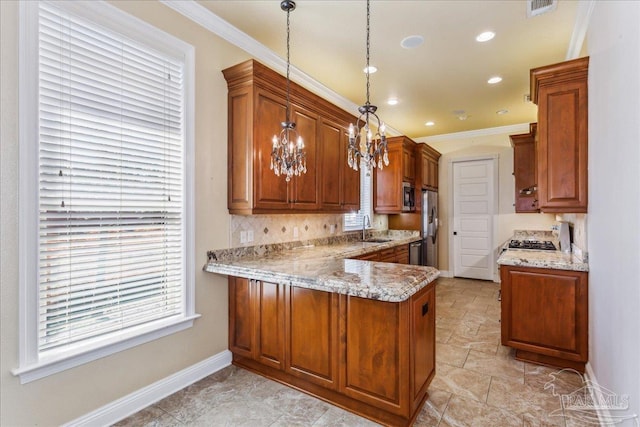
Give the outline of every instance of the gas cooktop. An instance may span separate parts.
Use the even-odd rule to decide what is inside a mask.
[[[526,240],[510,240],[508,247],[512,249],[524,249],[547,250],[556,250],[555,245],[550,241]]]

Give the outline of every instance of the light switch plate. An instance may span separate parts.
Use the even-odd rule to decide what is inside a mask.
[[[248,243],[253,242],[254,238],[254,234],[253,230],[247,230],[247,241]]]
[[[240,243],[243,244],[247,243],[247,232],[245,231],[241,231],[240,234]]]
[[[294,238],[298,238],[299,236],[299,231],[298,227],[293,227],[293,236]]]

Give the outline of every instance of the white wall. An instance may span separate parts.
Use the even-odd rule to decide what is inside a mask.
[[[449,179],[450,161],[455,158],[473,156],[498,156],[498,209],[496,221],[497,230],[494,251],[497,260],[497,250],[512,235],[514,230],[551,230],[551,226],[555,223],[555,216],[551,214],[532,213],[528,214],[520,213],[516,214],[514,206],[515,198],[515,181],[513,175],[513,149],[510,144],[509,135],[528,132],[529,128],[527,123],[520,127],[516,127],[505,133],[498,128],[494,134],[489,134],[489,129],[478,133],[483,135],[469,136],[469,132],[439,136],[435,138],[420,138],[416,141],[425,142],[442,153],[439,163],[439,195],[440,237],[438,246],[439,256],[438,269],[452,273],[453,268],[449,264],[449,240],[452,231],[448,222],[450,200],[452,196]]]
[[[588,32],[588,48],[590,57],[589,78],[589,213],[587,222],[590,263],[589,283],[590,293],[590,363],[600,384],[619,395],[629,395],[629,413],[640,414],[640,24],[640,2],[631,1],[596,2]],[[628,422],[622,425],[638,425]],[[622,415],[617,411],[612,415]]]
[[[23,243],[18,241],[18,131],[17,127],[18,97],[18,2],[2,0],[0,4],[0,200],[0,426],[56,426],[72,420],[179,371],[227,350],[227,289],[225,277],[202,272],[207,249],[228,247],[230,214],[226,210],[227,88],[221,70],[249,58],[246,53],[217,37],[158,2],[140,1],[113,2],[113,4],[196,47],[196,127],[195,131],[196,181],[196,272],[196,311],[202,315],[189,329],[24,385],[10,371],[18,366],[18,270],[17,247]]]

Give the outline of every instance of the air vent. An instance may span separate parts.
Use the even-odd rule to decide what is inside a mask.
[[[543,14],[549,12],[553,10],[557,7],[557,0],[527,0],[527,16],[531,17]]]

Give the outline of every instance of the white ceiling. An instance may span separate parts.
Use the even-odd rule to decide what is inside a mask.
[[[371,102],[377,106],[380,117],[391,127],[413,138],[517,124],[535,121],[537,106],[524,101],[524,95],[529,93],[529,69],[565,60],[576,24],[578,1],[560,0],[556,10],[528,19],[525,0],[475,1],[466,0],[446,1],[439,0],[409,1],[373,0],[371,4],[371,64],[378,67],[378,72],[371,75]],[[328,1],[298,0],[296,9],[291,12],[291,62],[293,66],[355,104],[360,105],[365,102],[365,47],[366,1]],[[280,0],[224,1],[198,0],[199,4],[262,44],[282,58],[286,58],[286,13],[280,10]],[[422,35],[425,43],[415,49],[403,49],[399,42],[409,35]],[[494,39],[485,43],[477,43],[474,36],[487,29],[497,33]],[[502,76],[503,82],[490,86],[486,80],[495,75]],[[386,104],[388,97],[396,97],[400,102],[393,107]],[[454,111],[464,110],[468,118],[460,121]],[[510,113],[500,115],[495,113],[506,108]],[[436,126],[426,127],[426,121],[434,121]]]

